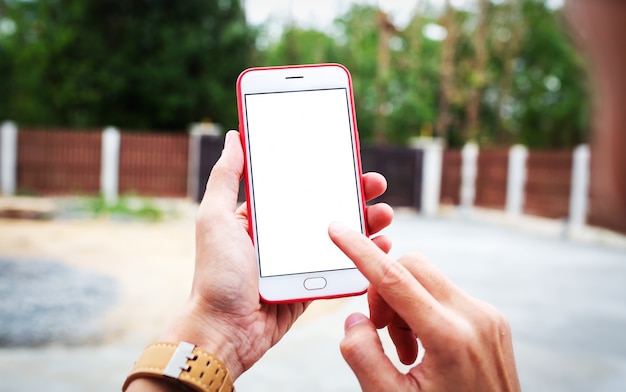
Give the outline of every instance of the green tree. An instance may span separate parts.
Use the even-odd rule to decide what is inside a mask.
[[[130,128],[183,129],[191,122],[208,119],[230,126],[236,125],[235,83],[238,73],[247,66],[254,41],[254,32],[248,28],[239,1],[201,0],[188,0],[181,2],[150,0],[123,2],[108,0],[37,0],[29,2],[2,0],[18,29],[11,39],[14,50],[12,63],[11,94],[15,97],[2,114],[21,123],[41,125],[98,126],[109,124]]]
[[[278,40],[259,52],[259,65],[305,64],[311,63],[338,62],[346,66],[350,71],[352,76],[359,133],[364,142],[372,142],[374,133],[375,113],[377,103],[376,86],[372,81],[376,78],[377,66],[376,62],[378,38],[378,32],[376,22],[377,11],[376,7],[355,5],[348,12],[335,20],[336,34],[332,35],[312,29],[302,29],[292,24],[286,26]]]
[[[339,40],[340,62],[350,70],[353,78],[353,85],[359,133],[364,142],[372,142],[374,138],[375,121],[378,102],[376,89],[377,67],[377,60],[379,36],[377,20],[378,11],[376,7],[355,5],[334,22],[338,30]]]
[[[337,61],[347,66],[352,72],[359,131],[364,142],[406,143],[412,136],[443,136],[450,146],[457,147],[472,139],[484,145],[508,145],[522,142],[530,147],[559,148],[568,147],[586,140],[589,106],[584,65],[568,35],[561,9],[549,9],[542,0],[503,0],[496,2],[479,0],[476,9],[454,9],[448,1],[444,14],[440,16],[427,6],[416,12],[408,26],[400,30],[374,6],[354,5],[335,21],[336,34],[331,36],[314,30],[302,30],[290,24],[279,40],[262,53],[267,65]],[[429,23],[440,23],[448,32],[444,41],[431,40],[422,33]]]
[[[375,142],[375,127],[382,122],[376,120],[382,113],[385,117],[382,139],[390,143],[405,143],[409,137],[418,135],[425,129],[430,129],[436,117],[435,107],[438,85],[438,58],[439,43],[422,37],[421,29],[430,19],[416,15],[415,21],[405,31],[398,31],[391,26],[392,33],[383,44],[389,46],[381,48],[381,15],[376,7],[355,5],[335,20],[336,33],[332,35],[309,29],[302,29],[294,25],[288,25],[278,41],[261,50],[259,63],[263,65],[298,64],[329,62],[342,62],[350,71],[352,76],[359,133],[365,143]],[[388,70],[383,76],[380,72],[381,49],[388,58]]]
[[[553,11],[547,8],[544,2],[535,0],[523,2],[523,12],[528,25],[525,36],[521,39],[519,56],[516,60],[513,85],[515,101],[512,108],[511,131],[519,135],[518,141],[530,147],[544,147],[556,148],[570,146],[586,141],[588,129],[589,113],[589,96],[586,70],[582,58],[575,48],[568,34],[562,10]]]
[[[487,145],[521,143],[534,148],[564,148],[586,141],[589,102],[584,64],[571,41],[560,9],[549,9],[542,0],[507,0],[481,7],[479,12],[453,10],[455,17],[447,18],[448,30],[461,31],[454,48],[453,83],[441,92],[450,97],[445,111],[438,114],[440,120],[447,115],[446,128],[439,133],[447,135],[449,145],[460,146],[470,138]],[[485,63],[483,48],[477,48],[478,43],[486,43],[487,57]],[[477,39],[477,26],[481,27],[481,36],[487,39]],[[487,20],[482,15],[486,15],[490,26],[481,25],[480,21]],[[476,99],[481,96],[477,113]],[[462,130],[471,130],[471,136]]]
[[[280,40],[267,48],[263,52],[260,56],[260,65],[268,66],[296,64],[306,64],[330,62],[339,62],[336,41],[330,36],[322,32],[311,29],[302,29],[294,25],[288,25],[283,32]]]
[[[434,22],[433,18],[420,14],[415,14],[411,22],[404,30],[400,31],[393,47],[393,68],[389,84],[389,95],[392,110],[389,115],[389,122],[388,137],[391,142],[398,144],[405,143],[409,138],[417,136],[433,136],[436,120],[440,86],[440,61],[442,46],[441,42],[425,37],[423,31],[425,26]]]
[[[383,141],[394,144],[404,144],[412,137],[422,135],[431,136],[436,118],[436,112],[439,89],[439,61],[441,42],[425,38],[422,31],[425,25],[433,22],[433,18],[425,14],[415,13],[409,25],[404,30],[388,24],[392,22],[374,6],[354,6],[336,21],[339,28],[340,60],[352,71],[360,135],[365,142]],[[384,124],[384,129],[377,130],[376,125]],[[382,115],[386,117],[384,122],[376,118]]]

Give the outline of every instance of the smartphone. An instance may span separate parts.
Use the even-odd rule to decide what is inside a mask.
[[[284,303],[363,294],[369,283],[355,267],[354,263],[333,244],[328,235],[328,225],[335,220],[366,234],[365,205],[362,187],[362,173],[350,72],[344,66],[337,64],[315,64],[310,65],[253,68],[242,71],[237,82],[237,91],[241,139],[245,154],[245,184],[250,232],[255,248],[258,263],[260,296],[263,301],[271,303]]]

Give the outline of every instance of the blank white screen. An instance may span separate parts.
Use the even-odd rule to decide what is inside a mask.
[[[254,210],[256,226],[256,237],[261,277],[354,268],[354,264],[328,239],[327,229],[330,222],[339,221],[361,232],[361,217],[359,205],[358,176],[355,166],[347,93],[346,89],[336,89],[245,95],[250,168],[254,195]]]

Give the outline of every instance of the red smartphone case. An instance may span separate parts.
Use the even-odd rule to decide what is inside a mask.
[[[332,66],[337,66],[343,69],[346,73],[348,77],[350,106],[352,110],[352,119],[357,163],[358,167],[360,191],[363,214],[365,222],[365,235],[369,237],[369,230],[367,226],[367,215],[366,202],[363,189],[363,177],[360,150],[360,141],[357,126],[353,91],[352,80],[349,70],[341,64],[333,63],[321,63],[319,64],[291,65],[284,66],[258,67],[249,68],[241,72],[237,80],[236,89],[237,95],[238,115],[239,125],[238,129],[244,154],[244,175],[247,206],[249,234],[253,242],[255,237],[253,232],[254,228],[253,225],[249,189],[250,182],[248,166],[248,157],[246,133],[244,129],[243,96],[241,85],[242,78],[246,73],[260,70],[283,69],[293,69]],[[323,296],[319,296],[312,298],[297,298],[281,301],[270,301],[260,296],[263,302],[279,304],[280,303],[293,303],[313,300],[318,299],[330,299],[361,295],[368,291],[366,289],[360,292],[348,293],[339,295]]]

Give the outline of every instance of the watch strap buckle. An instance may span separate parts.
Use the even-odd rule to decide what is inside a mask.
[[[184,341],[179,343],[166,366],[163,371],[163,375],[171,378],[178,379],[180,375],[183,371],[189,371],[190,365],[186,362],[189,360],[194,360],[198,357],[192,353],[196,345]]]

